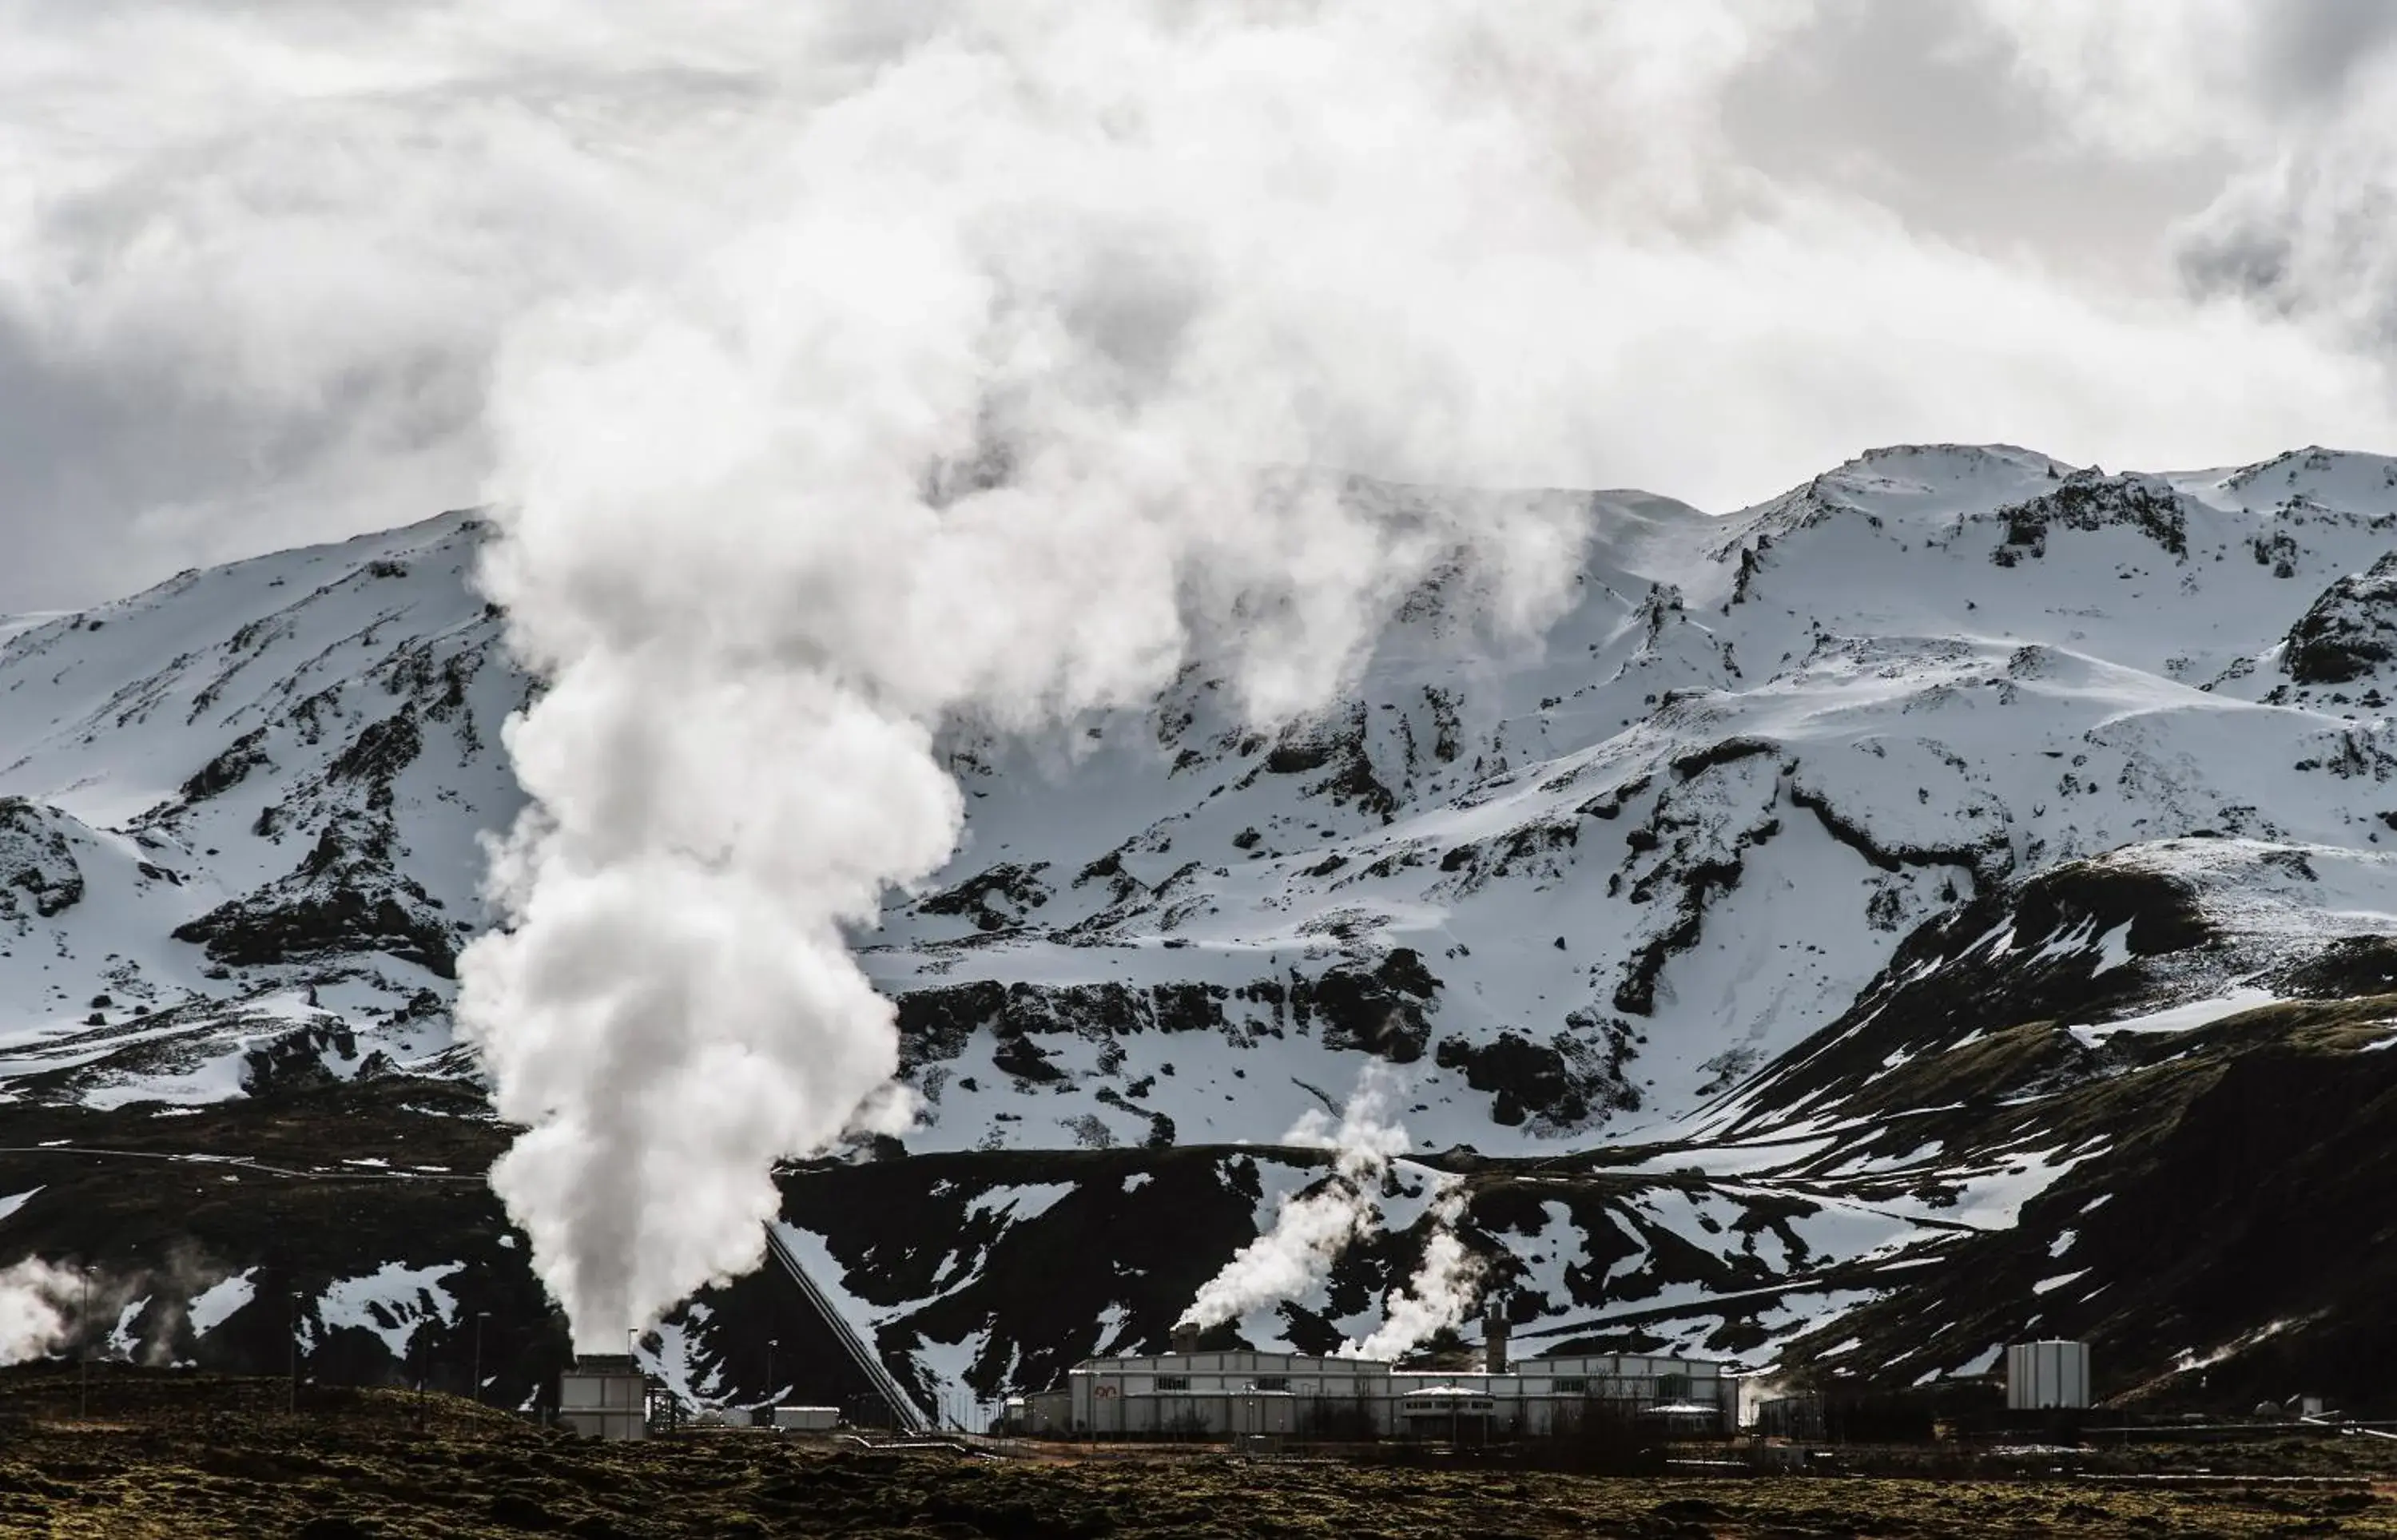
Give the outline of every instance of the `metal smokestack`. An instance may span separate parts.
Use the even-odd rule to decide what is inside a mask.
[[[1197,1323],[1185,1322],[1175,1325],[1172,1330],[1170,1341],[1170,1350],[1174,1355],[1189,1355],[1198,1352],[1200,1329]]]
[[[1485,1319],[1486,1370],[1492,1374],[1503,1374],[1508,1371],[1508,1347],[1510,1324],[1504,1315],[1493,1309]]]

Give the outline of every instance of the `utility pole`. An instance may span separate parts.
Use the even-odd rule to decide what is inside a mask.
[[[473,1397],[479,1405],[483,1400],[483,1380],[480,1373],[483,1324],[488,1317],[489,1311],[477,1311],[475,1318],[473,1365]]]
[[[766,1401],[770,1415],[777,1401],[776,1387],[773,1376],[773,1354],[779,1344],[779,1338],[770,1337],[767,1341],[766,1366]]]
[[[300,1338],[299,1332],[301,1294],[295,1290],[289,1293],[290,1315],[289,1343],[290,1350],[290,1371],[288,1410],[296,1415],[297,1392],[300,1381]]]
[[[87,1263],[81,1269],[81,1303],[79,1327],[80,1386],[79,1396],[79,1420],[88,1421],[88,1371],[90,1352],[90,1285],[92,1268]]]

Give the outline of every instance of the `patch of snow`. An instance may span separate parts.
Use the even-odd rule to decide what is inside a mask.
[[[254,1299],[256,1293],[253,1281],[257,1269],[252,1268],[221,1280],[190,1299],[186,1314],[194,1338],[203,1337]]]
[[[971,1217],[992,1214],[1003,1215],[1011,1224],[1023,1223],[1038,1217],[1056,1203],[1078,1189],[1078,1183],[1063,1182],[994,1187],[977,1195],[968,1205],[967,1214]]]
[[[125,1305],[120,1310],[117,1320],[107,1339],[107,1356],[117,1361],[130,1361],[141,1345],[141,1339],[133,1334],[133,1324],[149,1304],[151,1296],[145,1294]]]
[[[2095,1046],[2106,1037],[2119,1032],[2166,1033],[2189,1031],[2237,1014],[2279,1002],[2279,999],[2268,990],[2243,985],[2220,997],[2192,1002],[2160,1011],[2110,1022],[2071,1027],[2070,1031],[2082,1044]]]
[[[404,1361],[419,1328],[428,1321],[447,1325],[455,1324],[459,1304],[441,1285],[442,1281],[465,1269],[462,1261],[413,1268],[393,1261],[367,1277],[336,1281],[317,1300],[316,1317],[328,1331],[349,1326],[366,1330],[381,1339],[394,1358]]]

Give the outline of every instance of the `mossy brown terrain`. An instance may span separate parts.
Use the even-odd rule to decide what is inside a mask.
[[[1031,1458],[989,1459],[960,1452],[886,1452],[747,1432],[694,1433],[628,1445],[586,1441],[452,1398],[386,1391],[309,1391],[293,1413],[279,1381],[118,1372],[97,1382],[89,1420],[78,1418],[74,1376],[46,1371],[0,1381],[0,1533],[115,1540],[208,1536],[309,1540],[562,1533],[590,1540],[747,1535],[841,1535],[1008,1540],[1052,1536],[1601,1536],[1732,1540],[1839,1536],[2397,1534],[2397,1507],[2385,1493],[2397,1460],[2353,1439],[2194,1452],[2135,1447],[2098,1454],[2104,1474],[2023,1477],[2002,1467],[1959,1477],[1589,1478],[1532,1470],[1198,1457],[1105,1459],[1063,1447]],[[2140,1475],[2186,1473],[2194,1461],[2225,1475],[2212,1481],[2140,1482]]]

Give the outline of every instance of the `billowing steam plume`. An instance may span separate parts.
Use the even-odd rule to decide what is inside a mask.
[[[1337,1150],[1333,1175],[1315,1191],[1285,1197],[1271,1229],[1240,1250],[1198,1293],[1179,1323],[1209,1328],[1237,1319],[1263,1306],[1301,1295],[1323,1280],[1345,1249],[1372,1227],[1376,1212],[1370,1194],[1395,1158],[1409,1147],[1407,1132],[1390,1115],[1404,1084],[1389,1067],[1374,1059],[1361,1071],[1336,1129],[1321,1112],[1311,1110],[1285,1137],[1286,1143]]]
[[[83,1281],[78,1274],[33,1256],[0,1270],[0,1365],[13,1365],[48,1355],[72,1341]]]
[[[1551,115],[1578,100],[1557,45],[1588,16],[1541,5],[1538,26],[1482,24],[1466,7],[1326,3],[1225,8],[1126,5],[957,5],[920,30],[802,120],[738,216],[679,243],[689,266],[625,291],[562,299],[517,327],[496,367],[491,426],[504,465],[484,582],[548,687],[506,737],[532,809],[495,852],[493,890],[509,923],[466,953],[459,1014],[495,1079],[500,1114],[528,1128],[492,1177],[584,1348],[609,1348],[699,1286],[756,1267],[777,1200],[772,1162],[906,1121],[891,1017],[846,948],[889,892],[938,871],[961,830],[961,797],[932,750],[944,723],[1023,731],[1146,702],[1191,658],[1220,671],[1243,714],[1267,725],[1319,703],[1351,675],[1407,592],[1434,571],[1461,571],[1448,595],[1497,633],[1524,634],[1554,617],[1575,571],[1584,516],[1567,500],[1365,499],[1331,467],[1457,481],[1502,479],[1576,439],[1603,393],[1549,333],[1588,197],[1606,196],[1595,163],[1559,153]]]

